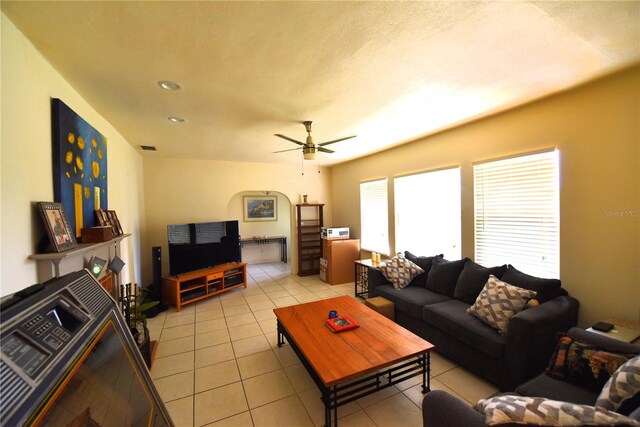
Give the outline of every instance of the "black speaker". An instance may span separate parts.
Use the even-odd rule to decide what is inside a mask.
[[[152,247],[152,276],[153,281],[150,286],[151,294],[147,299],[161,302],[145,312],[146,316],[149,318],[155,317],[159,313],[167,310],[167,306],[162,301],[162,286],[161,282],[162,278],[161,257],[161,247],[157,246]]]
[[[161,297],[161,280],[162,276],[161,267],[161,247],[155,245],[152,249],[152,269],[153,289],[156,294]]]

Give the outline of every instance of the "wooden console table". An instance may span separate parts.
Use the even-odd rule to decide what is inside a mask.
[[[198,301],[242,286],[247,287],[246,276],[246,263],[226,263],[215,267],[202,269],[173,276],[164,276],[162,280],[162,290],[163,302],[175,306],[178,312],[183,305]]]
[[[240,240],[240,246],[255,244],[258,245],[277,243],[281,245],[281,261],[287,264],[287,241],[286,237],[282,236],[266,236],[262,237],[258,237],[246,238]]]

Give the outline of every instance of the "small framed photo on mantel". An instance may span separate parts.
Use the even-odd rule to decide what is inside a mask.
[[[111,226],[113,231],[113,236],[118,236],[124,234],[122,227],[115,211],[114,210],[110,210],[97,209],[95,212],[97,221],[100,226]]]
[[[77,243],[64,209],[62,203],[50,202],[37,202],[37,206],[43,220],[49,238],[51,251],[60,252],[77,247]]]

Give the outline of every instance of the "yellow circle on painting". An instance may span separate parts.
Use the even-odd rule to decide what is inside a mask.
[[[78,169],[82,170],[83,168],[83,164],[82,159],[78,156],[76,156],[76,164],[78,168]]]
[[[70,151],[69,150],[66,154],[65,159],[66,163],[71,164],[73,160],[73,153]]]
[[[89,199],[91,194],[90,191],[89,187],[86,187],[85,185],[84,190],[84,194],[86,199]]]
[[[101,149],[98,149],[98,158],[101,159],[103,158],[103,153]]]
[[[78,146],[80,149],[84,149],[85,145],[84,140],[82,136],[79,136],[78,139]]]
[[[75,141],[75,136],[74,134],[70,132],[67,137],[69,143],[73,144]]]
[[[93,176],[96,178],[98,178],[100,173],[100,166],[99,166],[98,162],[94,161],[92,163],[92,168]]]
[[[96,140],[92,138],[92,145],[95,149],[97,146],[97,142]]]

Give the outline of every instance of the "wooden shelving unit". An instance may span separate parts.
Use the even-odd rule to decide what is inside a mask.
[[[175,306],[178,312],[183,305],[211,297],[226,291],[243,286],[246,288],[246,263],[227,263],[215,267],[198,270],[173,276],[164,276],[162,280],[162,288],[163,302]]]
[[[296,204],[297,218],[298,268],[298,276],[304,276],[318,274],[320,269],[320,260],[322,253],[321,226],[323,228],[323,208],[324,204]]]

